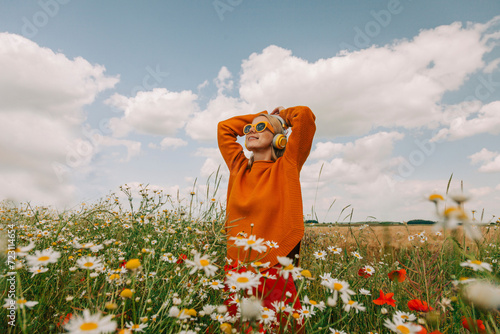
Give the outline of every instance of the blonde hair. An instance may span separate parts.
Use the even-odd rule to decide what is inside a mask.
[[[274,131],[274,135],[281,134],[285,135],[286,137],[286,132],[283,126],[279,120],[271,115],[265,113],[261,113],[256,117],[262,116],[266,117],[268,122],[272,127]],[[284,153],[286,148],[280,149],[275,148],[271,142],[271,150],[272,148],[271,157],[272,161],[276,161],[279,157],[282,157]],[[252,153],[250,158],[248,162],[247,169],[251,169],[252,166],[254,161],[254,154]]]

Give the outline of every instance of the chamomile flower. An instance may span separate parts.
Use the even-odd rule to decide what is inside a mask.
[[[350,253],[355,257],[359,259],[363,259],[363,258],[358,252],[354,251]]]
[[[78,315],[74,315],[64,327],[66,330],[72,334],[96,334],[103,333],[114,332],[117,326],[116,322],[111,320],[113,315],[102,317],[100,313],[98,313],[91,315],[89,310],[85,309],[82,316]]]
[[[26,259],[29,265],[33,267],[46,265],[50,263],[56,263],[57,261],[60,257],[61,256],[60,252],[54,251],[51,249],[46,249],[41,251],[36,250],[34,255],[28,255],[27,254]]]
[[[463,267],[469,267],[473,269],[475,271],[482,271],[486,270],[491,272],[492,270],[491,264],[477,260],[471,261],[472,260],[467,260],[467,261],[460,264]]]
[[[277,242],[273,241],[266,241],[265,244],[268,245],[269,248],[279,248],[279,246]]]
[[[392,322],[388,319],[386,319],[384,323],[384,326],[388,328],[392,331],[399,334],[416,334],[420,332],[421,330],[421,326],[413,323],[411,322],[404,322],[403,320],[396,318],[394,318]]]
[[[102,267],[102,265],[101,260],[95,257],[91,256],[85,256],[77,260],[77,265],[82,269],[90,270],[95,269]]]
[[[198,270],[202,270],[204,271],[206,276],[210,277],[215,275],[215,273],[218,269],[215,265],[211,264],[211,261],[208,255],[204,255],[202,256],[201,257],[199,253],[195,253],[193,261],[189,260],[185,260],[187,266],[192,267],[192,269],[189,274],[191,275],[197,271]]]
[[[257,287],[260,283],[259,278],[260,280],[260,275],[257,275],[252,272],[248,271],[246,272],[238,273],[234,273],[229,277],[227,279],[227,284],[230,286],[234,286],[238,289],[244,290],[247,289]]]
[[[128,322],[126,325],[127,329],[128,329],[134,332],[143,332],[143,328],[144,330],[148,325],[144,323],[139,324],[135,324],[132,322]]]
[[[260,322],[264,324],[269,324],[273,323],[276,319],[276,314],[274,310],[263,307],[261,313],[260,318]]]
[[[321,250],[319,251],[317,251],[313,253],[314,257],[317,259],[321,260],[325,260],[326,258],[326,252]]]
[[[311,310],[314,310],[312,309],[317,308],[321,310],[321,311],[325,309],[326,307],[325,303],[322,301],[318,303],[318,302],[309,299],[308,296],[305,296],[303,300],[303,303],[306,304],[311,305]]]
[[[393,314],[393,319],[398,319],[403,321],[404,322],[412,322],[416,320],[416,316],[415,315],[408,312],[396,311],[394,315]]]
[[[209,285],[212,289],[217,290],[219,290],[224,287],[224,285],[222,281],[220,280],[212,280]]]
[[[287,257],[282,257],[278,256],[277,258],[282,267],[280,270],[280,275],[284,277],[282,278],[288,279],[289,275],[291,274],[294,276],[299,275],[302,269],[298,267],[294,267],[293,262],[293,260]]]
[[[38,274],[43,273],[49,270],[45,267],[41,267],[35,266],[37,267],[33,267],[29,268],[29,270],[32,274],[32,278],[33,277]]]
[[[330,328],[329,327],[330,332],[334,334],[348,334],[344,331],[341,331],[336,329]]]
[[[170,253],[166,253],[162,255],[162,260],[170,263],[175,263],[177,260],[177,258],[172,255],[174,254]]]
[[[342,248],[338,247],[330,246],[329,245],[328,250],[335,254],[340,254],[342,252]]]
[[[309,318],[313,315],[315,315],[315,313],[312,307],[303,306],[298,312],[301,318]]]
[[[5,299],[5,303],[3,306],[4,308],[13,307],[10,305],[14,305],[15,309],[19,308],[22,309],[26,307],[31,309],[33,307],[39,303],[36,301],[27,301],[26,299],[20,298],[16,300],[15,300],[8,298],[9,299]]]
[[[264,243],[264,239],[262,238],[257,239],[255,235],[250,235],[250,237],[248,238],[233,238],[234,241],[235,239],[235,245],[241,247],[245,250],[249,250],[250,249],[256,251],[260,253],[267,251],[267,247]]]
[[[344,309],[347,313],[348,312],[352,309],[354,309],[356,312],[357,313],[360,311],[364,311],[366,310],[366,306],[365,308],[362,303],[359,303],[351,299],[349,295],[348,294],[344,294],[340,296],[342,297],[341,298],[344,303]]]
[[[22,247],[18,247],[15,249],[16,255],[16,256],[23,257],[29,254],[27,253],[32,250],[35,246],[35,245],[31,240],[30,243],[26,246]]]

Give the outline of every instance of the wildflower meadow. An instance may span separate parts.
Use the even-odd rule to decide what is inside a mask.
[[[94,203],[83,203],[75,210],[60,212],[51,208],[3,202],[0,208],[1,251],[0,290],[2,300],[0,333],[270,333],[499,333],[500,288],[499,281],[500,234],[499,221],[473,218],[464,208],[465,198],[429,193],[429,210],[436,210],[438,223],[434,226],[389,225],[340,223],[308,225],[302,242],[300,259],[280,258],[280,269],[266,272],[266,264],[258,261],[228,264],[225,257],[226,245],[224,204],[216,199],[212,190],[204,194],[193,192],[184,199],[144,187],[136,195],[125,185],[121,189],[124,196],[112,194]],[[296,303],[276,303],[269,307],[261,304],[258,287],[263,282],[271,285],[278,275],[294,278],[299,295],[300,308]],[[257,239],[251,235],[241,235],[234,245],[259,254],[279,245],[272,240]]]

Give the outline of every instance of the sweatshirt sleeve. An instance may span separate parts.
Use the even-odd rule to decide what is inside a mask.
[[[233,117],[218,123],[218,127],[217,136],[219,149],[230,171],[231,171],[234,165],[241,161],[246,159],[246,158],[243,152],[243,148],[237,141],[237,136],[244,136],[243,131],[243,127],[247,124],[252,123],[253,119],[262,113],[268,113],[266,112],[261,112],[256,114],[242,115]]]
[[[296,165],[299,173],[310,152],[312,145],[312,143],[316,129],[315,120],[316,118],[312,111],[307,106],[297,106],[289,108],[280,111],[280,115],[291,129],[292,127],[292,132],[289,137],[285,151],[284,158]]]

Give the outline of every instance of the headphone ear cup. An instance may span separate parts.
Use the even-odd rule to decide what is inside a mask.
[[[278,134],[274,136],[272,145],[273,145],[274,148],[279,149],[284,149],[286,146],[287,142],[287,138],[285,135],[281,134]]]

